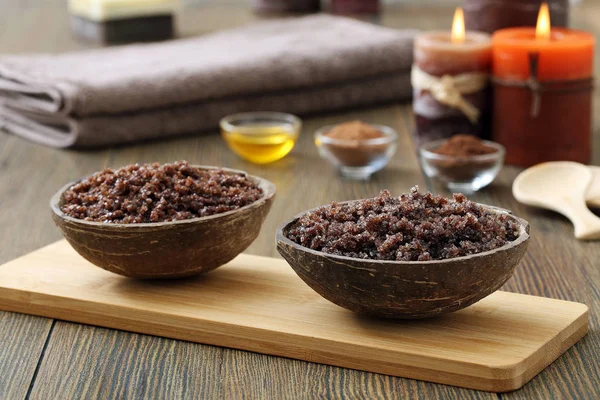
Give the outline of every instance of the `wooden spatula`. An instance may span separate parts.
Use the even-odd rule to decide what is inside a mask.
[[[594,178],[592,170],[584,165],[572,162],[550,162],[540,164],[523,171],[515,180],[513,184],[513,194],[517,200],[525,204],[549,209],[562,214],[571,220],[574,226],[575,237],[579,239],[600,239],[600,219],[586,207],[587,190]]]

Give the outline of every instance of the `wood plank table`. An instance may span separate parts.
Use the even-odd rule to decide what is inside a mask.
[[[474,196],[474,200],[511,209],[532,223],[532,240],[527,255],[504,290],[583,302],[590,307],[590,334],[518,392],[499,395],[221,348],[76,324],[20,314],[0,312],[0,399],[117,398],[470,398],[488,399],[503,398],[600,398],[600,242],[577,242],[567,220],[553,213],[532,209],[517,203],[511,195],[511,183],[519,170],[507,166],[493,185]],[[410,104],[396,104],[388,106],[306,118],[302,138],[289,157],[271,165],[257,166],[244,162],[230,152],[216,133],[116,148],[82,152],[56,150],[30,143],[2,132],[0,138],[0,264],[62,238],[49,217],[48,198],[64,183],[106,167],[116,167],[135,162],[186,160],[199,164],[219,165],[246,170],[271,180],[278,186],[278,197],[258,239],[247,251],[252,254],[276,256],[273,234],[280,221],[303,210],[329,202],[374,196],[385,187],[398,194],[417,184],[423,189],[443,191],[422,176],[409,134],[413,126]],[[317,154],[311,134],[320,126],[355,118],[392,126],[400,132],[398,151],[389,167],[365,183],[342,181]],[[54,52],[85,48],[70,37],[65,2],[57,0],[0,0],[0,53],[45,51]],[[188,6],[179,17],[180,35],[189,36],[235,26],[257,19],[244,3],[215,1],[201,6]],[[387,6],[380,21],[386,26],[428,29],[449,27],[453,10],[451,6],[395,5]],[[600,1],[586,0],[572,11],[572,26],[600,34]],[[596,118],[594,164],[600,163],[600,118]],[[600,101],[595,102],[596,115],[600,114]],[[596,76],[600,76],[600,62],[597,58]]]

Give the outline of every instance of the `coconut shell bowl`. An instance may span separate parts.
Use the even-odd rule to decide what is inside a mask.
[[[403,319],[416,319],[432,317],[466,308],[497,290],[511,277],[516,266],[524,255],[529,241],[529,224],[524,220],[512,215],[508,211],[489,206],[483,206],[494,213],[506,213],[518,223],[520,232],[517,239],[502,247],[489,251],[467,256],[441,260],[425,261],[388,261],[361,259],[329,254],[304,247],[287,238],[287,232],[303,213],[284,223],[276,233],[277,250],[303,281],[324,298],[342,307],[357,313],[379,317]]]
[[[136,278],[176,278],[190,276],[210,271],[230,261],[247,248],[256,238],[269,211],[275,196],[275,186],[267,180],[246,174],[242,171],[220,168],[225,172],[242,173],[259,185],[263,192],[263,196],[255,202],[238,209],[205,217],[169,222],[126,224],[94,222],[73,218],[64,214],[60,208],[64,201],[63,193],[76,182],[69,183],[59,190],[52,198],[50,203],[54,221],[73,248],[82,256],[96,266],[121,275]],[[213,169],[218,167],[194,166],[203,169]]]

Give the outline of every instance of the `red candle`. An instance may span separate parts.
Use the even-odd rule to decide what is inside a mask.
[[[547,7],[542,6],[537,28],[509,28],[497,31],[493,37],[493,53],[492,57],[494,82],[493,139],[507,147],[506,162],[525,167],[546,161],[565,160],[588,163],[591,151],[591,114],[593,61],[595,40],[591,34],[575,30],[551,28]]]

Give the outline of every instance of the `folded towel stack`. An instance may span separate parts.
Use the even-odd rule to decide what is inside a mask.
[[[273,21],[201,37],[154,44],[135,45],[56,55],[0,56],[0,127],[10,132],[47,145],[58,147],[94,147],[197,132],[216,128],[221,117],[234,112],[261,110],[280,111],[303,114],[361,106],[408,98],[411,94],[410,77],[414,31],[397,31],[343,18],[320,15],[292,20]]]

